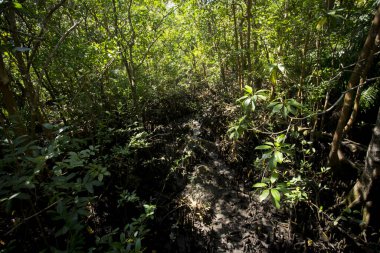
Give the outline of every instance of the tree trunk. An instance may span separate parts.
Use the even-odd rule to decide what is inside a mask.
[[[241,90],[243,89],[242,75],[240,59],[239,44],[239,40],[238,29],[236,13],[236,5],[235,1],[233,1],[232,6],[233,17],[234,27],[234,45],[235,49],[236,65],[237,80]]]
[[[247,66],[247,70],[248,74],[247,81],[248,85],[252,85],[252,73],[251,52],[251,46],[250,48],[251,40],[251,30],[252,12],[252,0],[247,0],[247,35],[246,50]]]
[[[30,69],[27,63],[24,59],[23,53],[17,50],[14,50],[13,54],[16,60],[18,69],[19,69],[20,75],[23,82],[26,93],[27,100],[29,104],[30,124],[29,132],[33,138],[35,134],[35,126],[36,122],[42,125],[44,121],[44,118],[41,113],[39,106],[39,99],[32,81],[30,73]],[[23,46],[17,32],[18,31],[14,9],[9,7],[8,12],[8,20],[13,41],[14,41],[15,46],[19,47]]]
[[[331,145],[331,149],[329,155],[329,163],[332,168],[336,169],[340,167],[342,159],[338,155],[343,134],[343,130],[350,116],[353,101],[354,97],[354,91],[352,88],[358,85],[361,78],[367,78],[363,76],[364,70],[368,68],[367,64],[370,64],[370,61],[368,60],[373,52],[376,37],[379,32],[380,28],[380,7],[376,10],[376,14],[370,29],[364,45],[359,55],[357,62],[349,80],[348,87],[349,91],[345,94],[343,107],[342,108],[340,117],[335,131]]]
[[[18,111],[17,104],[15,100],[14,95],[9,86],[10,80],[6,70],[4,60],[2,54],[0,54],[0,91],[2,95],[2,99],[4,104],[4,106],[8,113],[8,117],[12,123],[13,120],[15,124],[15,131],[16,135],[22,135],[26,133],[26,131],[22,123],[21,118]]]
[[[379,109],[376,124],[373,130],[372,138],[368,148],[365,163],[365,167],[362,174],[360,178],[355,185],[351,193],[355,200],[350,202],[354,203],[359,203],[363,204],[363,221],[366,225],[368,227],[377,231],[380,229],[380,200],[378,197],[380,194],[380,107]]]

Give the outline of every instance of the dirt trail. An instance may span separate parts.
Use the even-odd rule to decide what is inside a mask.
[[[198,121],[194,120],[189,123],[192,133],[189,142],[194,148],[198,147],[205,151],[203,156],[192,168],[188,183],[178,199],[178,203],[184,207],[186,219],[183,225],[187,225],[187,229],[179,230],[172,233],[173,242],[176,246],[175,252],[257,252],[286,252],[285,242],[290,242],[287,222],[281,222],[281,217],[270,203],[265,204],[257,202],[257,196],[246,190],[236,179],[235,174],[218,155],[218,144],[205,140],[201,138],[201,125]],[[188,240],[191,233],[193,240]]]

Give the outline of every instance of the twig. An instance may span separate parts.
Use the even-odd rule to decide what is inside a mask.
[[[58,49],[59,47],[62,43],[68,36],[70,32],[74,30],[82,21],[84,19],[82,19],[77,22],[74,23],[62,36],[59,40],[57,44],[56,44],[54,48],[49,55],[44,64],[44,69],[49,65],[54,55]]]
[[[344,97],[346,93],[347,93],[358,88],[359,87],[363,86],[369,82],[372,81],[380,79],[380,77],[376,77],[368,79],[366,81],[361,84],[355,86],[343,92],[342,93],[341,95],[331,107],[324,111],[310,114],[304,117],[300,118],[288,116],[290,119],[299,120],[303,120],[309,118],[313,116],[318,116],[329,112],[337,106]]]
[[[6,233],[5,234],[5,235],[9,235],[11,233],[20,226],[29,220],[39,215],[52,207],[57,204],[59,200],[57,200],[57,201],[51,204],[43,209],[32,215],[26,218],[13,227],[13,228]]]

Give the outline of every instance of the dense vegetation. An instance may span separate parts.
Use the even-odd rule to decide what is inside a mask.
[[[380,250],[380,176],[380,85],[380,8],[375,0],[320,1],[304,0],[85,0],[0,0],[0,224],[0,252],[234,252],[376,252]],[[221,228],[230,224],[235,225],[236,231]]]

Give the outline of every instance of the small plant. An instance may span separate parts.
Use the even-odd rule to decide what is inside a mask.
[[[283,116],[283,118],[287,118],[290,112],[293,115],[297,115],[298,111],[303,106],[294,99],[287,99],[277,98],[268,105],[268,109],[269,107],[272,111],[271,114],[279,114]]]

